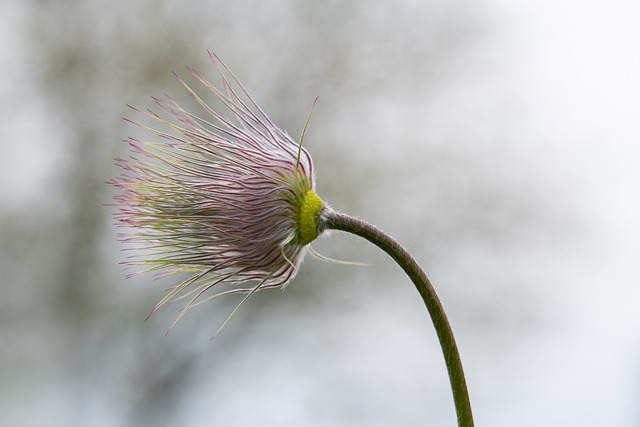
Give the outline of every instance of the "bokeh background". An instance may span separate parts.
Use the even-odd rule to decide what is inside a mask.
[[[635,1],[513,1],[495,0],[301,1],[1,0],[0,7],[0,343],[0,418],[5,426],[453,426],[455,417],[444,364],[432,325],[415,289],[390,260],[361,240],[337,232],[313,244],[318,251],[334,258],[372,263],[373,267],[342,266],[308,257],[298,278],[284,291],[264,292],[253,297],[213,343],[208,340],[238,301],[232,297],[193,309],[166,338],[164,334],[180,308],[172,305],[145,321],[146,314],[177,278],[155,281],[144,275],[126,281],[119,262],[124,260],[107,205],[115,191],[103,183],[117,175],[112,158],[126,155],[125,137],[143,135],[121,118],[132,114],[125,105],[151,106],[150,96],[168,94],[189,102],[171,71],[185,75],[186,64],[214,78],[206,49],[216,51],[235,72],[274,121],[297,138],[315,95],[320,97],[304,142],[314,157],[320,195],[335,208],[375,223],[407,246],[429,273],[448,312],[461,349],[478,426],[640,426],[639,194],[640,174],[640,11]]]

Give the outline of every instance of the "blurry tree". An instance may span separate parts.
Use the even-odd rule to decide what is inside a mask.
[[[203,310],[185,321],[184,329],[162,342],[157,321],[151,328],[140,320],[160,294],[136,291],[122,285],[109,209],[105,207],[114,191],[103,183],[118,173],[112,164],[113,157],[126,155],[126,146],[117,142],[133,130],[121,120],[127,103],[145,107],[150,96],[167,92],[180,99],[182,90],[169,73],[186,65],[207,69],[206,48],[219,52],[276,122],[297,136],[314,96],[322,96],[307,136],[319,173],[321,192],[339,208],[389,222],[391,230],[429,254],[456,235],[499,236],[501,224],[485,221],[498,206],[511,222],[526,221],[527,199],[515,198],[510,188],[490,189],[496,180],[478,182],[489,167],[478,163],[483,150],[460,154],[470,146],[442,147],[438,138],[424,131],[424,115],[441,86],[465,70],[464,55],[482,33],[482,16],[467,3],[441,1],[368,2],[230,1],[27,0],[19,5],[23,12],[24,61],[34,81],[29,82],[53,125],[45,135],[58,171],[51,181],[42,183],[43,192],[53,194],[53,204],[27,212],[2,212],[1,239],[17,243],[2,246],[3,291],[10,296],[3,304],[3,334],[27,353],[5,358],[22,372],[37,366],[22,387],[39,387],[67,411],[59,425],[168,425],[184,418],[189,398],[197,393],[202,372],[223,375],[225,365],[242,353],[279,338],[273,334],[256,343],[248,340],[263,331],[257,319],[290,324],[289,313],[304,314],[311,306],[319,315],[344,315],[358,302],[348,301],[349,282],[370,281],[359,271],[305,265],[307,270],[287,292],[286,300],[277,292],[256,296],[251,307],[233,320],[238,334],[224,334],[215,353],[206,339],[226,313]],[[323,307],[322,297],[337,287],[317,287],[316,275],[326,284],[340,283],[341,293]],[[350,260],[356,247],[352,241],[339,244],[333,239],[332,250]],[[416,201],[422,197],[445,210],[437,213]],[[19,388],[16,375],[4,370],[3,379]],[[420,206],[384,205],[402,198]],[[408,228],[406,223],[423,224],[425,229]],[[451,169],[459,171],[461,179],[452,180]],[[325,347],[309,344],[311,349],[329,352]],[[383,282],[396,271],[381,274]],[[209,387],[218,393],[225,384]],[[397,221],[398,214],[406,215],[406,222]],[[439,191],[435,181],[448,189]]]

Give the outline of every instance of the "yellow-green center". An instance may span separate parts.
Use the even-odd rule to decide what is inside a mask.
[[[318,237],[318,230],[320,219],[320,212],[324,207],[324,203],[320,197],[312,190],[308,190],[303,196],[299,207],[298,224],[298,231],[303,245],[307,245]]]

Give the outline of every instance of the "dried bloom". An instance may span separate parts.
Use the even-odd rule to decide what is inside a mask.
[[[473,427],[472,411],[459,352],[444,309],[429,279],[415,260],[399,243],[379,229],[361,220],[332,210],[315,194],[312,159],[302,146],[303,132],[299,144],[274,125],[227,67],[215,55],[209,54],[221,77],[222,89],[216,87],[192,70],[192,74],[217,97],[225,114],[211,107],[182,80],[178,79],[210,117],[204,119],[184,109],[171,99],[153,99],[163,112],[133,110],[145,115],[165,130],[139,125],[161,137],[155,141],[128,140],[135,155],[117,161],[125,172],[120,178],[111,182],[122,190],[115,203],[120,208],[116,215],[118,224],[134,231],[120,236],[124,242],[137,244],[150,251],[150,257],[132,258],[129,265],[141,265],[163,274],[191,272],[192,276],[170,290],[151,312],[171,301],[188,298],[188,302],[176,321],[192,306],[224,294],[241,293],[247,294],[214,335],[220,331],[243,303],[257,290],[285,286],[295,276],[308,244],[324,229],[345,231],[359,236],[374,244],[393,258],[412,281],[423,300],[435,326],[449,374],[459,426]],[[211,288],[220,284],[235,284],[254,283],[247,287],[237,287],[204,297]]]
[[[221,78],[222,88],[216,87],[193,70],[189,70],[220,102],[221,110],[212,108],[180,78],[175,75],[210,117],[202,118],[184,109],[170,98],[154,100],[162,112],[134,110],[154,120],[160,128],[136,123],[160,137],[149,141],[129,138],[128,142],[135,154],[126,159],[117,159],[125,174],[111,182],[122,190],[116,199],[119,210],[115,215],[118,224],[131,229],[120,240],[147,249],[147,255],[133,257],[127,264],[146,267],[163,275],[189,271],[193,276],[170,290],[151,312],[171,301],[188,297],[185,309],[220,295],[231,293],[247,293],[245,299],[257,290],[284,286],[293,279],[305,253],[305,248],[319,234],[319,214],[324,205],[315,192],[312,160],[307,150],[274,125],[233,74],[214,54],[209,54]],[[205,295],[213,286],[223,284],[244,284],[252,282],[251,286],[237,287],[211,295]]]

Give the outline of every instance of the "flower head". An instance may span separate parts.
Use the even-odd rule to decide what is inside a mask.
[[[194,77],[218,99],[221,108],[213,108],[181,79],[175,75],[206,113],[204,118],[184,109],[169,97],[154,100],[161,112],[134,110],[147,116],[156,126],[135,123],[159,137],[152,140],[128,139],[134,155],[117,161],[125,172],[113,184],[122,189],[116,200],[120,210],[115,214],[118,225],[132,229],[120,239],[146,249],[148,254],[130,259],[126,264],[143,266],[163,274],[190,272],[192,276],[170,290],[152,311],[173,300],[189,298],[185,309],[222,294],[244,292],[248,296],[257,290],[284,286],[293,279],[307,247],[319,234],[319,215],[324,205],[314,190],[313,164],[309,153],[271,121],[229,69],[214,54],[210,55],[221,79],[221,87],[214,86],[194,70],[188,69]],[[237,287],[212,295],[206,294],[214,285],[254,283],[248,287]]]

